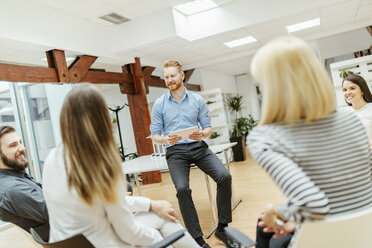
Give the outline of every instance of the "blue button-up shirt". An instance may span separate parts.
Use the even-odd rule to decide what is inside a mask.
[[[210,118],[208,114],[208,109],[204,100],[200,95],[190,92],[185,87],[185,93],[180,103],[179,103],[174,99],[169,91],[165,94],[156,100],[152,109],[150,130],[152,135],[161,135],[163,131],[165,135],[178,130],[198,126],[204,129],[211,126],[210,122]],[[189,139],[188,140],[180,141],[176,144],[196,142],[195,140]]]

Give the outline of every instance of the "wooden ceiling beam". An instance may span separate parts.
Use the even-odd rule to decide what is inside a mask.
[[[153,76],[149,76],[151,77],[146,80],[146,84],[151,87],[167,88],[165,85],[165,84],[164,80],[159,77]],[[188,84],[186,83],[184,84],[187,89],[193,91],[201,91],[201,87],[200,85],[192,84]]]
[[[196,91],[201,91],[201,87],[200,85],[192,84],[185,84],[185,88],[186,86],[187,90]]]
[[[35,67],[27,66],[15,65],[0,63],[0,81],[21,82],[33,82],[48,83],[52,82],[53,83],[58,82],[55,68]]]
[[[188,82],[190,79],[195,69],[192,69],[184,71],[185,78],[184,79],[184,85],[188,90],[195,91],[201,91],[201,89],[200,85],[193,84],[189,84]]]
[[[191,77],[191,76],[193,73],[195,69],[192,69],[184,71],[185,78],[184,79],[184,83],[185,83],[187,84],[189,80]]]
[[[55,83],[61,82],[64,83],[68,83],[89,82],[95,84],[119,84],[121,93],[126,94],[136,94],[131,67],[140,65],[139,58],[136,58],[136,63],[126,65],[122,67],[122,73],[99,71],[90,70],[90,66],[96,61],[97,57],[86,55],[76,58],[74,62],[68,67],[66,61],[64,51],[55,49],[46,52],[47,59],[49,68],[32,66],[24,66],[0,63],[0,80],[12,82]],[[145,81],[145,92],[149,94],[149,87],[155,87],[166,88],[164,80],[158,77],[151,75],[155,68],[156,67],[147,66],[135,69],[138,72],[140,68],[142,73],[138,76]],[[189,90],[200,91],[200,85],[186,84],[194,70],[192,69],[185,72],[185,85]]]
[[[151,87],[155,87],[166,88],[165,83],[165,81],[159,77],[155,76],[151,76],[145,81],[147,85]]]
[[[80,57],[78,57],[75,60],[69,68],[69,75],[72,83],[73,82],[80,82],[85,75],[96,60],[98,58],[94,56],[84,55]]]
[[[152,73],[155,69],[155,67],[147,66],[146,66],[142,68],[142,73],[145,80],[146,82],[146,79],[150,77]]]
[[[149,86],[147,82],[149,78],[150,78],[152,73],[155,69],[155,67],[147,66],[143,67],[142,68],[142,72],[145,84],[146,95],[147,94],[149,94]]]

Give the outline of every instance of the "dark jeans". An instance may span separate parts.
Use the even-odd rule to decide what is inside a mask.
[[[187,229],[194,239],[203,236],[200,226],[197,213],[193,202],[189,185],[190,164],[195,163],[201,170],[212,178],[217,184],[217,205],[219,222],[225,224],[230,223],[232,219],[231,208],[231,176],[225,167],[215,154],[210,150],[208,149],[208,145],[203,141],[186,144],[177,144],[168,148],[167,147],[166,157],[170,173],[177,192],[177,196],[181,213]]]
[[[287,248],[293,235],[293,233],[277,238],[273,238],[274,233],[271,233],[263,232],[263,227],[259,227],[257,224],[256,240],[256,244],[257,242],[256,248]]]

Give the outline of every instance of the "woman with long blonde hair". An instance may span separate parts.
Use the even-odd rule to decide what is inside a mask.
[[[334,89],[328,74],[308,45],[299,38],[289,36],[276,39],[264,46],[257,52],[252,61],[251,70],[253,77],[260,82],[263,90],[263,104],[260,124],[247,136],[247,142],[250,153],[257,163],[264,168],[287,198],[286,202],[277,206],[270,205],[262,216],[257,229],[257,247],[284,247],[291,246],[295,240],[297,227],[304,221],[321,220],[330,215],[340,215],[372,207],[372,182],[371,169],[372,161],[366,132],[357,116],[347,111],[337,110]]]
[[[60,116],[60,123],[62,143],[52,150],[45,162],[43,180],[43,190],[48,209],[50,222],[50,242],[62,240],[81,233],[96,247],[130,247],[149,246],[163,239],[163,235],[166,236],[182,228],[175,218],[175,213],[168,202],[152,201],[146,198],[125,196],[126,192],[125,178],[122,171],[120,157],[112,133],[112,128],[107,106],[104,99],[97,89],[90,84],[80,84],[72,89],[65,99]],[[199,247],[187,232],[185,237],[174,244],[175,247]],[[162,216],[172,221],[166,220],[158,215]],[[137,212],[136,216],[133,212]]]

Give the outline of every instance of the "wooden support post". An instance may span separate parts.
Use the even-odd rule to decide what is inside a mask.
[[[138,156],[148,155],[153,153],[152,140],[145,138],[151,135],[149,128],[151,121],[147,100],[146,96],[146,92],[143,74],[139,58],[135,58],[135,63],[130,65],[130,71],[133,77],[134,87],[135,94],[127,94],[127,97],[131,116],[133,129],[137,150]],[[150,172],[142,173],[143,184],[156,183],[161,182],[160,171]],[[125,73],[129,66],[123,66],[123,73]]]
[[[68,70],[64,51],[55,49],[48,51],[46,53],[49,68],[55,68],[57,76],[57,81],[62,83],[66,82],[70,82],[69,72]]]

